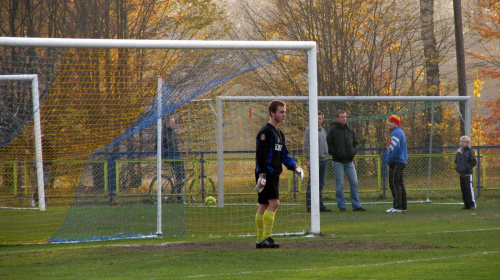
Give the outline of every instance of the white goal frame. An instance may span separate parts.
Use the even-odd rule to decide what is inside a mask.
[[[318,109],[317,104],[317,49],[316,42],[312,41],[226,41],[178,40],[143,40],[121,39],[80,39],[58,38],[33,38],[11,37],[0,37],[0,46],[23,47],[54,47],[59,48],[63,47],[74,48],[137,48],[160,49],[211,49],[256,50],[303,50],[307,52],[307,69],[309,97],[310,102],[309,107],[309,124],[313,127],[318,125],[317,113]],[[319,195],[319,166],[318,151],[317,147],[311,150],[311,176],[312,196],[314,200]],[[311,220],[313,232],[319,232],[319,210],[314,209],[311,214],[317,218]],[[316,130],[311,130],[310,139],[312,143],[318,142],[318,134]],[[157,214],[158,226],[157,233],[161,235],[161,210]],[[219,170],[222,170],[221,162],[218,162]],[[218,203],[222,203],[224,199],[220,199]],[[161,160],[156,164],[161,166]],[[219,176],[219,183],[223,180]],[[157,160],[162,157],[158,156]]]
[[[271,101],[277,99],[285,101],[289,100],[298,101],[309,101],[309,126],[312,127],[318,126],[317,117],[311,118],[311,116],[317,116],[318,102],[323,101],[346,102],[412,102],[465,102],[465,112],[464,119],[465,135],[470,137],[471,133],[471,96],[314,96],[310,97],[300,96],[267,96],[263,97],[247,96],[237,96],[217,97],[217,146],[218,168],[218,206],[222,207],[224,203],[223,160],[223,109],[222,105],[223,101]],[[317,145],[310,146],[311,168],[311,234],[320,234],[319,183],[318,149]],[[309,142],[311,143],[317,143],[318,139],[317,129],[310,129],[310,139],[316,139]],[[432,144],[429,150],[429,163],[428,170],[430,173],[432,153]],[[428,180],[427,185],[427,202],[430,202],[429,195],[430,182]],[[314,112],[312,112],[311,107],[313,107]],[[317,122],[312,122],[313,118]],[[431,137],[433,132],[431,127]]]
[[[17,81],[31,81],[32,95],[33,103],[34,123],[35,145],[35,156],[36,164],[37,178],[39,209],[41,211],[45,211],[46,207],[45,202],[44,181],[43,166],[43,161],[41,139],[40,111],[39,95],[38,86],[38,74],[22,74],[20,75],[0,75],[0,81],[14,80]]]

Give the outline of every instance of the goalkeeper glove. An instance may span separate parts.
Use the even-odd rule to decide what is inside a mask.
[[[257,181],[257,185],[256,183],[255,189],[258,193],[262,192],[265,186],[266,182],[266,175],[265,173],[261,173],[260,175],[259,173],[259,179]]]
[[[304,172],[302,168],[297,166],[296,164],[293,168],[294,172],[298,174],[299,175],[301,180],[303,180],[304,174]]]

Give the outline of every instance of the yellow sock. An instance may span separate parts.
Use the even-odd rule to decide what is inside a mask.
[[[261,242],[263,239],[263,234],[264,220],[263,215],[256,214],[255,220],[256,224],[257,232],[257,238],[256,242]]]
[[[263,215],[263,233],[262,240],[264,240],[271,236],[271,232],[272,233],[275,216],[275,212],[268,211],[266,210]]]

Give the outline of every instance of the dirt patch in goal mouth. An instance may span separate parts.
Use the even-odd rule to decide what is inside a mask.
[[[316,241],[286,240],[281,241],[275,240],[281,247],[277,250],[300,249],[336,250],[342,251],[347,250],[399,250],[430,249],[436,247],[420,244],[402,244],[392,243],[370,242],[354,242]],[[238,241],[232,242],[227,242],[181,242],[154,244],[132,245],[120,247],[126,251],[133,251],[137,250],[144,251],[160,251],[183,252],[194,251],[217,250],[256,250],[255,243]]]

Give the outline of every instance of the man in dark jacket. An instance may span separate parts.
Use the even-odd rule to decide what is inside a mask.
[[[477,163],[477,161],[474,152],[470,147],[470,138],[467,136],[462,136],[460,139],[460,147],[457,152],[455,160],[456,167],[456,171],[460,174],[460,184],[464,206],[462,209],[467,210],[475,210],[476,206],[472,184],[472,180],[473,168]]]
[[[162,130],[162,159],[169,159],[168,163],[171,167],[173,171],[175,181],[174,186],[171,191],[171,194],[177,194],[177,202],[182,202],[182,190],[185,184],[185,171],[184,162],[182,161],[180,145],[181,145],[179,137],[176,130],[177,124],[175,117],[167,117],[165,125]],[[168,200],[173,200],[171,196]]]
[[[328,151],[331,156],[332,154],[333,166],[336,182],[336,199],[339,211],[346,211],[346,207],[344,193],[343,189],[344,185],[344,173],[347,175],[350,186],[350,197],[353,211],[367,211],[362,206],[359,199],[357,173],[353,161],[354,157],[357,152],[356,148],[358,144],[354,131],[347,122],[347,113],[344,111],[339,111],[336,116],[338,120],[332,124],[329,130],[327,137]]]

